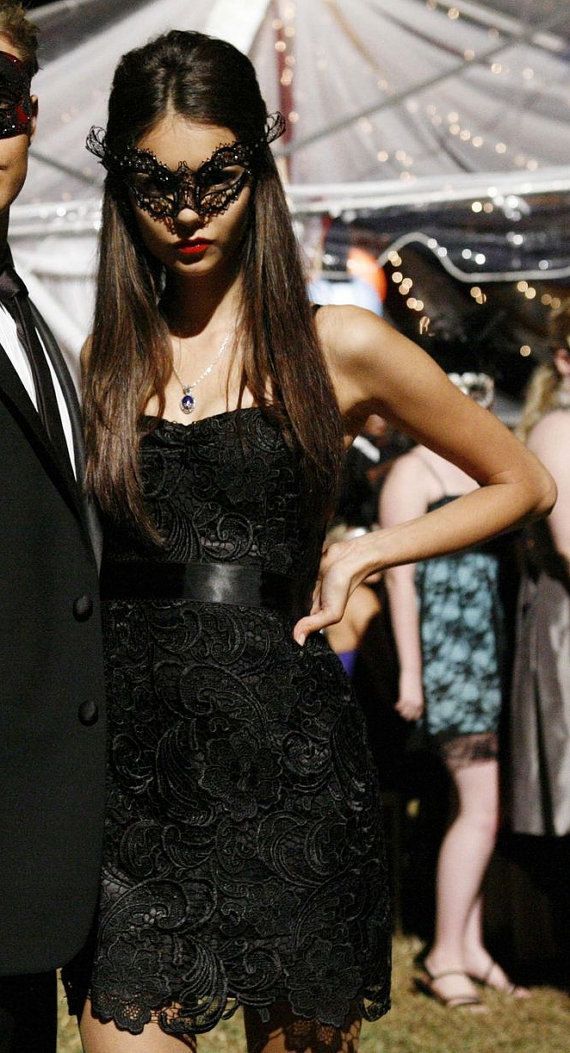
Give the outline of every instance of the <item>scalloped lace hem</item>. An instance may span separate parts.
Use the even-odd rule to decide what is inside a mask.
[[[259,1013],[261,1020],[266,1021],[269,1017],[269,1011],[272,1005],[286,1001],[291,1007],[293,1015],[301,1019],[314,1021],[323,1026],[337,1028],[342,1027],[348,1013],[355,1008],[365,1021],[372,1022],[378,1020],[391,1009],[390,997],[376,997],[372,992],[356,998],[348,1007],[344,1006],[341,1012],[318,1012],[318,1007],[313,1015],[295,1008],[294,1000],[289,996],[281,996],[268,1003],[256,1004],[237,995],[228,995],[212,1013],[211,1002],[206,1020],[200,1012],[192,1014],[173,999],[152,1007],[136,1002],[121,1002],[113,1007],[101,1005],[101,1000],[94,1004],[90,991],[87,996],[90,1002],[93,1015],[103,1023],[113,1023],[117,1029],[135,1035],[141,1034],[149,1023],[157,1024],[165,1033],[183,1037],[206,1033],[214,1029],[220,1021],[231,1019],[239,1009],[253,1009]],[[75,993],[67,988],[67,994],[70,1014],[80,1017],[85,1004],[82,999],[79,1005]]]

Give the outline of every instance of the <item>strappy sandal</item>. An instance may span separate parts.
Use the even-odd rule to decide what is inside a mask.
[[[467,973],[469,979],[483,987],[505,995],[508,997],[523,999],[530,997],[530,991],[514,982],[501,970],[505,976],[506,983],[501,985],[491,982],[491,977],[494,970],[499,967],[497,962],[492,961],[486,972],[482,977],[475,974]]]
[[[453,1009],[465,1008],[476,1011],[485,1011],[486,1008],[477,995],[473,995],[469,993],[455,995],[446,997],[434,988],[434,983],[447,976],[461,976],[467,979],[467,974],[462,970],[446,970],[434,975],[424,960],[422,966],[426,976],[414,978],[416,989],[427,996],[433,998],[446,1008]]]

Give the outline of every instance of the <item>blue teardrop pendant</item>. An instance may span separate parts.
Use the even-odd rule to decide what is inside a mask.
[[[189,414],[193,412],[195,405],[195,400],[194,396],[190,392],[190,388],[186,387],[183,389],[184,393],[180,401],[181,408],[184,413]]]

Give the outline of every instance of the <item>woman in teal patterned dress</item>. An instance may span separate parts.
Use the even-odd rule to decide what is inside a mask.
[[[491,545],[418,563],[416,570],[416,586],[419,602],[425,712],[422,720],[429,738],[436,741],[447,760],[456,764],[477,759],[495,759],[497,754],[497,732],[502,698],[501,673],[504,628],[502,603],[499,593],[499,560]],[[430,503],[429,510],[440,507],[460,495],[447,494]],[[425,459],[426,469],[434,471]]]
[[[498,750],[497,733],[501,704],[501,664],[503,644],[502,608],[498,588],[498,558],[489,546],[478,547],[387,571],[387,584],[400,668],[398,711],[404,719],[421,721],[429,739],[436,745],[452,779],[455,810],[440,850],[437,871],[435,939],[424,961],[424,975],[418,980],[422,989],[448,1006],[483,1010],[475,985],[475,981],[520,998],[528,993],[513,983],[483,944],[481,883],[495,843],[498,821]],[[416,447],[395,464],[382,493],[381,512],[382,526],[389,527],[451,504],[455,499],[476,489],[476,484],[462,470],[421,445]],[[492,384],[484,375],[464,374],[455,381],[480,401],[492,396]]]

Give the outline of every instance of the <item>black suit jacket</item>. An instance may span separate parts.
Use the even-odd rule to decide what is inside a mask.
[[[85,941],[92,921],[98,890],[104,790],[104,695],[97,565],[99,541],[92,513],[68,466],[60,461],[6,352],[0,347],[0,975],[45,971],[70,959]],[[66,398],[72,423],[79,479],[83,469],[80,412],[72,380],[51,334],[36,311],[36,322]]]

